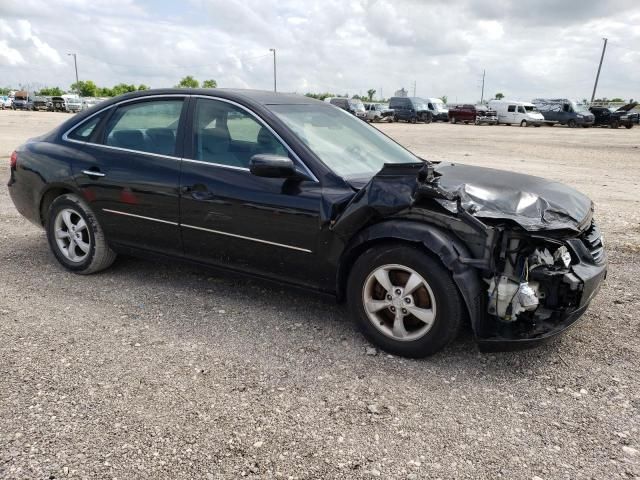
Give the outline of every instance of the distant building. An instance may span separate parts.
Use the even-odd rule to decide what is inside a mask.
[[[394,96],[399,97],[407,97],[408,95],[408,91],[403,88],[402,88],[399,90],[395,91]]]

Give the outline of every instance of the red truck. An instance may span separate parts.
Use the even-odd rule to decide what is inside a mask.
[[[464,104],[462,105],[457,105],[449,109],[449,119],[450,123],[464,122],[465,124],[472,123],[478,125],[484,123],[494,125],[498,123],[497,112],[483,105],[478,105]]]

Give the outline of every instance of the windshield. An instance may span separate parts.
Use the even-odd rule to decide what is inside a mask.
[[[339,175],[346,178],[372,177],[387,163],[417,163],[421,160],[371,126],[342,110],[331,108],[321,105],[273,105],[269,107],[298,137],[322,162]]]
[[[426,110],[428,109],[427,104],[424,100],[420,99],[413,99],[413,105],[416,110]]]
[[[573,109],[573,111],[577,113],[581,113],[584,112],[589,113],[588,110],[585,105],[581,104],[577,104],[576,102],[572,101],[571,100],[571,105]]]
[[[524,108],[526,111],[527,112],[538,112],[537,108],[535,106],[531,105],[525,105]]]

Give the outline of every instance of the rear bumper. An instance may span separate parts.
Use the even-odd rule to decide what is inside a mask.
[[[601,265],[596,265],[583,262],[573,267],[573,272],[582,282],[582,292],[579,304],[576,308],[568,310],[552,321],[541,322],[530,336],[526,336],[478,338],[477,342],[480,350],[484,352],[511,351],[521,350],[535,347],[561,334],[578,322],[586,311],[606,278],[608,268],[606,261]]]

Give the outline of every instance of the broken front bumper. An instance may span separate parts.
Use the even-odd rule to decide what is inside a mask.
[[[580,280],[581,294],[579,302],[576,307],[568,309],[551,320],[540,321],[527,335],[514,331],[510,333],[503,331],[501,335],[485,338],[478,338],[477,340],[480,350],[485,352],[496,351],[509,351],[525,349],[534,347],[560,334],[576,323],[586,311],[590,303],[599,290],[607,274],[606,256],[597,264],[591,261],[583,261],[572,266],[572,273]]]

